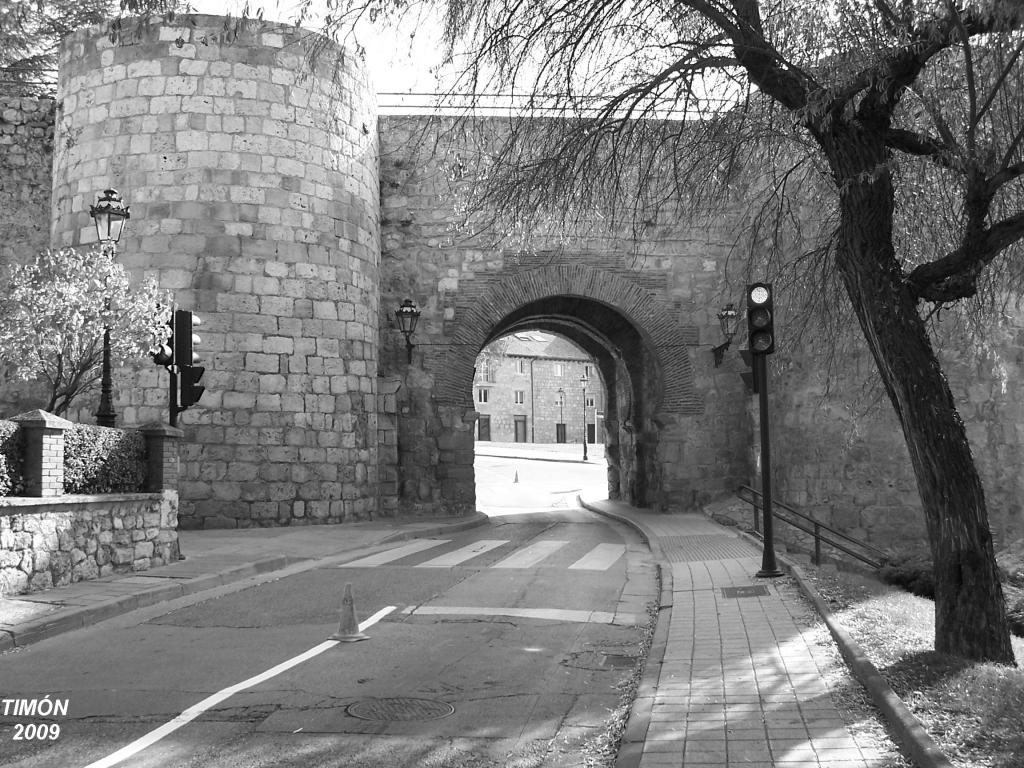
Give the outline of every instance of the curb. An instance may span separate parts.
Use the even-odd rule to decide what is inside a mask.
[[[589,459],[585,461],[581,459],[563,458],[536,456],[493,454],[488,453],[478,455],[490,458],[515,459],[533,461],[537,461],[561,463],[588,464],[597,464]]]
[[[783,555],[776,554],[776,558],[795,580],[828,627],[843,657],[854,676],[866,689],[905,751],[918,768],[955,768],[905,704],[895,693],[850,635],[837,621],[823,600],[807,582],[798,566]],[[597,514],[630,526],[642,536],[659,562],[659,571],[663,576],[658,621],[654,639],[643,671],[637,696],[632,706],[615,764],[616,768],[638,768],[643,751],[643,744],[650,722],[652,704],[666,650],[668,629],[672,606],[672,578],[670,570],[660,565],[664,559],[662,549],[647,533],[639,522],[589,505],[578,497],[581,506]],[[763,550],[763,541],[743,531],[736,529],[739,536]],[[660,611],[667,608],[664,622]]]
[[[449,524],[439,524],[434,527],[412,531],[399,531],[384,538],[379,543],[383,544],[417,538],[424,538],[439,535],[446,532],[460,532],[484,525],[489,521],[489,516],[478,511],[472,517],[461,522]]]
[[[309,558],[286,555],[279,555],[188,579],[168,578],[168,583],[115,598],[93,605],[66,609],[56,616],[44,616],[21,624],[15,629],[0,629],[0,653],[28,646],[34,643],[157,603],[206,591],[251,577],[283,569],[302,562],[323,560],[335,555],[318,558]],[[461,522],[408,531],[398,531],[380,540],[379,544],[438,535],[444,532],[459,532],[486,524],[490,518],[478,511],[474,516]],[[144,571],[131,575],[145,575]]]
[[[893,730],[898,740],[918,768],[954,768],[950,761],[905,704],[896,694],[847,631],[835,618],[824,601],[806,581],[799,567],[784,558],[779,558],[826,623],[844,658],[856,678],[864,687]]]
[[[652,641],[641,675],[636,696],[633,701],[621,739],[614,768],[638,768],[643,755],[643,749],[651,720],[653,705],[668,644],[668,635],[673,607],[673,577],[659,542],[651,537],[640,523],[627,517],[593,507],[577,495],[577,501],[580,506],[599,515],[628,526],[638,533],[649,547],[658,565],[658,572],[661,586],[656,624]]]
[[[952,763],[901,699],[896,694],[853,638],[834,616],[823,599],[807,581],[800,567],[783,555],[776,553],[776,558],[795,580],[803,593],[809,599],[828,628],[853,675],[868,692],[874,704],[881,712],[900,744],[917,768],[954,768]],[[738,531],[740,536],[763,549],[763,541],[743,531]]]

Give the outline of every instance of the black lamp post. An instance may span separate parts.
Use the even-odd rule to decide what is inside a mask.
[[[739,314],[732,303],[728,303],[717,315],[725,341],[720,345],[712,348],[714,356],[714,363],[715,367],[719,367],[723,361],[724,353],[729,347],[737,329]]]
[[[583,429],[582,433],[583,451],[583,460],[588,461],[587,425],[586,420],[586,399],[587,385],[589,381],[588,377],[585,375],[580,378],[582,387],[583,403],[583,409],[582,413],[583,417],[583,421],[582,425]]]
[[[116,190],[107,188],[99,198],[97,204],[90,207],[90,214],[94,221],[103,253],[116,254],[116,244],[119,240],[126,220],[130,217],[130,207],[123,204],[123,200]],[[97,426],[114,427],[116,423],[116,414],[113,407],[112,394],[110,326],[105,324],[103,342],[100,405],[95,413]],[[108,297],[108,311],[111,304]]]
[[[414,346],[410,340],[415,330],[422,312],[415,305],[411,299],[405,299],[402,304],[395,312],[395,314],[399,327],[405,338],[406,342],[408,357],[408,362],[412,364],[412,351]]]

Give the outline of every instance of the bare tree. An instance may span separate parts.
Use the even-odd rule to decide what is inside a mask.
[[[0,93],[19,95],[51,93],[55,88],[58,46],[62,37],[79,28],[98,23],[113,17],[118,7],[117,0],[0,0]]]
[[[596,211],[641,231],[645,223],[679,211],[679,205],[706,206],[754,170],[762,181],[746,181],[743,193],[760,201],[754,227],[771,257],[757,269],[805,276],[834,272],[851,304],[905,436],[923,505],[936,577],[936,650],[979,660],[1013,663],[1003,596],[995,564],[984,493],[959,414],[935,353],[924,318],[935,308],[1014,288],[1024,228],[1024,115],[1020,109],[1024,95],[1024,5],[1018,0],[674,0],[446,0],[440,4],[452,55],[462,55],[462,79],[452,93],[521,93],[523,112],[480,176],[479,209],[497,211],[521,230],[554,214],[563,222],[585,221]],[[324,32],[333,38],[347,33],[354,19],[412,9],[410,3],[355,0],[326,22]],[[818,213],[816,234],[801,225],[800,202]]]
[[[984,493],[959,414],[933,348],[925,318],[933,309],[1016,287],[1024,225],[1024,118],[1020,107],[1024,93],[1024,1],[1011,0],[532,0],[332,0],[322,26],[326,38],[347,38],[358,21],[441,10],[451,51],[463,76],[451,91],[479,104],[498,91],[519,95],[521,110],[505,141],[480,163],[477,208],[518,233],[550,224],[592,223],[596,212],[613,226],[628,222],[637,234],[659,217],[702,208],[743,184],[742,195],[758,201],[751,227],[770,257],[755,268],[769,278],[784,271],[803,280],[834,273],[848,298],[904,433],[924,510],[936,577],[936,650],[969,658],[1013,664],[1004,600],[996,569]],[[803,227],[797,201],[817,214],[817,231]],[[302,0],[298,19],[306,19],[313,0]]]

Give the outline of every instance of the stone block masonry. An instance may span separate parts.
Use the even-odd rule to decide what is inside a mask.
[[[49,209],[56,102],[50,98],[0,96],[0,229],[5,235],[0,241],[0,266],[27,261],[50,244],[47,216],[41,214]]]
[[[238,526],[333,522],[370,517],[377,509],[377,364],[379,255],[378,152],[374,95],[356,59],[329,48],[314,62],[308,33],[284,25],[262,24],[226,36],[222,17],[192,16],[193,22],[126,30],[122,41],[112,44],[101,29],[84,30],[64,40],[59,83],[62,141],[56,156],[53,199],[55,242],[71,246],[94,239],[87,211],[98,190],[115,186],[133,208],[117,257],[136,275],[154,276],[202,320],[200,348],[207,390],[199,406],[182,414],[182,527]],[[127,424],[166,419],[166,379],[142,368],[119,379],[117,406]]]
[[[23,463],[26,497],[0,497],[0,595],[36,591],[120,572],[143,571],[178,559],[178,506],[177,475],[179,430],[162,424],[149,424],[141,429],[146,440],[147,466],[146,493],[64,496],[64,432],[72,423],[38,409],[13,418],[25,435]]]
[[[118,573],[143,571],[178,560],[177,495],[173,490],[149,494],[113,494],[101,496],[67,496],[47,499],[15,498],[0,499],[0,596],[41,590]]]
[[[624,234],[553,238],[532,250],[496,247],[457,228],[478,144],[508,128],[498,117],[460,126],[419,116],[376,119],[373,95],[356,56],[345,56],[339,70],[308,65],[307,33],[264,23],[227,40],[222,18],[195,16],[195,24],[157,24],[112,45],[99,27],[69,36],[62,55],[59,101],[6,100],[0,110],[0,215],[7,224],[4,254],[29,254],[48,244],[86,245],[94,236],[87,208],[107,186],[122,190],[133,212],[117,256],[137,277],[152,275],[202,318],[205,397],[184,415],[180,475],[182,526],[195,527],[335,522],[379,514],[463,513],[474,508],[472,364],[490,334],[529,322],[559,333],[589,325],[599,331],[600,343],[576,339],[595,359],[607,389],[609,494],[669,510],[692,508],[756,477],[755,428],[736,342],[716,369],[709,348],[722,342],[715,313],[742,292],[742,279],[729,265],[747,214],[741,200],[696,218],[682,212],[653,221],[639,247]],[[772,419],[777,494],[876,542],[921,540],[920,510],[900,431],[883,401],[876,417],[856,404],[861,375],[853,358],[840,359],[833,388],[822,383],[829,352],[803,345],[773,356]],[[976,343],[936,339],[951,360],[946,369],[984,479],[997,540],[1024,536],[1023,507],[1020,316],[1014,316],[1004,337],[985,340],[989,366],[966,354]],[[125,424],[166,420],[166,372],[147,363],[115,373],[116,405]],[[423,309],[412,366],[390,314],[407,297]],[[20,230],[13,213],[25,204],[54,212],[49,239],[36,219]],[[0,391],[8,415],[39,405],[16,400],[7,384]],[[52,205],[42,192],[53,157]],[[89,418],[96,405],[84,401],[80,413]]]

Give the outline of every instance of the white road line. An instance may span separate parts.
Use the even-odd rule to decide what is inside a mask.
[[[416,567],[451,567],[462,563],[486,552],[508,543],[510,540],[480,540],[466,546],[420,564]]]
[[[338,568],[359,567],[373,567],[388,563],[449,542],[451,540],[423,539],[414,541],[402,546],[339,565]]]
[[[107,757],[89,764],[84,768],[108,768],[117,764],[145,749],[192,721],[208,710],[235,694],[264,682],[338,645],[340,641],[328,640],[302,653],[255,676],[221,690],[185,710],[172,720],[148,733]],[[378,622],[397,608],[388,605],[358,625],[361,632]]]
[[[625,544],[603,543],[598,545],[583,557],[571,565],[569,569],[604,571],[611,567],[625,552]]]
[[[556,540],[543,540],[530,545],[516,552],[491,566],[493,568],[502,568],[519,569],[532,567],[556,551],[569,543],[568,541]]]
[[[562,621],[612,624],[617,614],[610,612],[561,609],[529,608],[512,608],[445,606],[409,606],[402,612],[407,615],[462,615],[485,616],[504,616]],[[632,614],[618,614],[620,622],[626,624],[636,624],[636,617]]]

